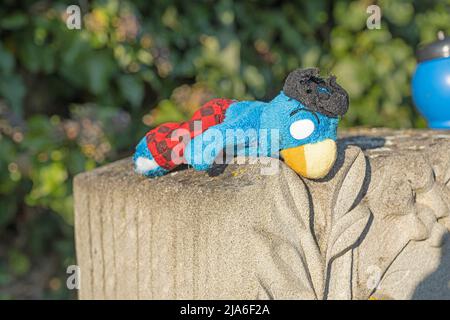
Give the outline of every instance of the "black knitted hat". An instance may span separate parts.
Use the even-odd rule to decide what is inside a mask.
[[[324,79],[319,76],[319,68],[308,68],[306,69],[296,69],[289,74],[284,84],[283,91],[286,96],[297,100],[313,111],[316,111],[329,116],[335,117],[343,115],[347,112],[349,104],[349,100],[347,92],[340,86],[336,82],[336,77],[334,76]],[[322,91],[320,87],[327,89]]]

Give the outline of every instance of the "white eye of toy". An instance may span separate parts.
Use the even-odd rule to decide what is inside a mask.
[[[298,120],[291,124],[290,129],[290,133],[292,137],[298,140],[304,139],[308,137],[313,133],[315,128],[315,124],[311,120],[307,119],[302,119],[304,120]]]

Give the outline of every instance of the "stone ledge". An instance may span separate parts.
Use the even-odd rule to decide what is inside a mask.
[[[74,183],[77,260],[82,272],[80,298],[115,299],[223,299],[285,298],[306,299],[367,299],[371,297],[400,299],[423,298],[450,298],[450,245],[448,239],[450,204],[450,132],[421,130],[359,129],[342,132],[339,142],[339,156],[333,172],[320,181],[302,179],[278,160],[269,159],[269,164],[255,164],[219,166],[208,173],[184,169],[156,179],[148,179],[133,173],[130,158],[76,176]],[[280,171],[274,175],[261,175],[261,168],[268,165],[279,166]]]

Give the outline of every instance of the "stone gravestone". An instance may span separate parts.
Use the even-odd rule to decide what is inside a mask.
[[[317,181],[302,179],[277,159],[268,159],[265,163],[221,165],[209,172],[197,172],[191,169],[177,171],[154,180],[134,174],[130,158],[76,176],[74,184],[77,258],[81,273],[80,299],[90,299],[400,299],[450,299],[450,132],[435,131],[367,129],[343,132],[339,141],[339,156],[333,171],[324,179]],[[269,167],[278,169],[275,174],[261,174]]]

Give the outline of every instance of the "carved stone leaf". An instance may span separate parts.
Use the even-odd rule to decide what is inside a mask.
[[[346,251],[354,244],[355,244],[362,234],[370,218],[370,210],[364,206],[358,206],[340,219],[337,222],[333,227],[329,240],[330,244],[328,248],[327,257],[327,261],[329,261],[338,255]]]
[[[363,152],[358,148],[352,147],[346,154],[349,158],[349,159],[344,166],[340,177],[335,189],[333,205],[333,219],[338,219],[347,213],[353,206],[363,186],[366,177],[366,161]]]
[[[352,299],[353,295],[352,289],[353,289],[352,283],[354,270],[353,269],[353,249],[345,252],[342,256],[340,256],[329,265],[330,269],[326,271],[333,276],[327,284],[326,289],[324,293],[323,299],[330,300],[348,300]]]
[[[260,258],[265,260],[262,265],[272,265],[273,268],[257,271],[262,290],[268,295],[274,298],[289,298],[316,299],[322,296],[324,282],[323,277],[323,260],[311,229],[309,220],[311,216],[309,199],[307,190],[302,180],[298,178],[294,172],[283,165],[276,188],[271,185],[267,186],[269,192],[273,193],[274,201],[273,216],[274,230],[257,230],[264,245],[269,251]]]
[[[351,147],[345,152],[346,159],[336,179],[338,179],[333,196],[333,205],[329,213],[331,225],[327,242],[326,261],[327,265],[332,258],[341,253],[355,243],[360,236],[366,225],[370,216],[370,211],[363,206],[358,206],[352,210],[352,208],[362,197],[363,187],[366,176],[366,161],[361,149],[355,147]]]
[[[293,243],[299,243],[302,249],[305,253],[305,260],[308,267],[313,285],[317,295],[322,295],[324,288],[324,274],[323,272],[325,267],[323,258],[316,240],[312,226],[312,205],[307,188],[301,179],[289,179],[289,177],[296,176],[294,172],[285,166],[282,175],[285,179],[294,180],[294,183],[286,184],[283,186],[287,187],[288,192],[283,192],[283,196],[286,202],[293,202],[295,206],[291,206],[291,213],[289,214],[296,215],[301,220],[304,227],[303,232],[297,234],[297,242]]]
[[[295,245],[286,241],[273,234],[262,231],[256,232],[260,237],[265,251],[260,256],[260,264],[263,268],[258,268],[257,275],[260,286],[258,297],[263,297],[271,299],[316,299],[318,298],[313,287],[308,267],[305,260],[305,252],[298,250]]]
[[[329,228],[329,233],[327,241],[325,259],[326,271],[325,282],[324,299],[352,299],[352,251],[348,251],[358,240],[361,236],[370,218],[370,211],[365,204],[359,204],[364,194],[363,188],[366,177],[366,160],[360,148],[350,147],[345,151],[346,157],[344,163],[340,171],[335,178],[337,181],[333,195],[332,205],[328,214]]]

